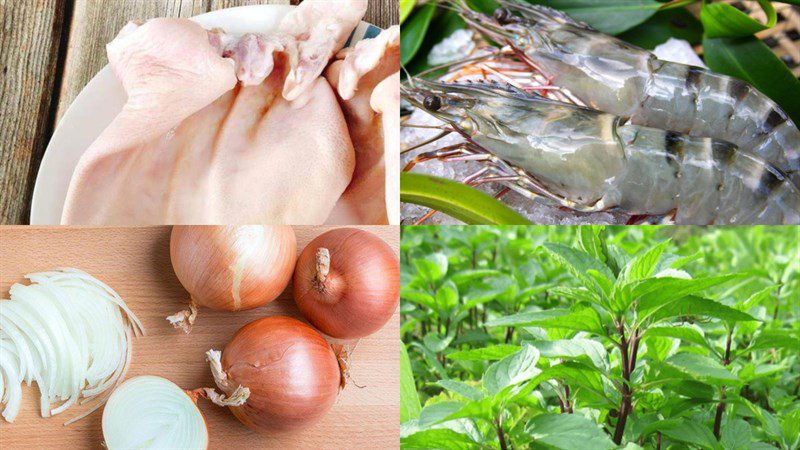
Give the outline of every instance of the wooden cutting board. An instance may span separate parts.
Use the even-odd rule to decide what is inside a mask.
[[[169,227],[125,228],[0,227],[0,297],[7,298],[11,284],[25,282],[23,276],[27,273],[62,267],[74,267],[83,269],[114,288],[143,323],[147,335],[134,340],[132,365],[127,377],[146,374],[162,376],[185,388],[214,385],[203,353],[210,348],[222,349],[236,330],[253,320],[270,315],[281,314],[302,318],[292,299],[291,284],[279,299],[255,310],[234,313],[218,312],[202,309],[192,333],[187,335],[173,328],[164,318],[185,307],[188,295],[174,275],[169,258]],[[365,387],[347,386],[330,412],[316,425],[298,432],[276,436],[264,436],[250,430],[238,422],[228,410],[201,400],[199,405],[208,422],[211,449],[272,448],[342,449],[397,448],[399,443],[399,315],[395,313],[389,323],[377,333],[361,340],[351,358],[353,381]],[[46,419],[39,416],[38,391],[35,384],[29,388],[23,386],[23,407],[14,423],[10,424],[0,418],[0,449],[99,449],[103,440],[101,426],[102,409],[77,422],[65,427],[62,422],[85,410],[82,406],[74,406],[62,414]],[[397,251],[399,247],[399,227],[360,227],[378,235]],[[324,227],[295,227],[299,253],[312,238],[331,228]]]

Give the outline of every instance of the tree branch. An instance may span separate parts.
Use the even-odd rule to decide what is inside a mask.
[[[722,386],[720,400],[716,408],[715,418],[713,430],[714,435],[719,441],[721,437],[721,423],[725,408],[726,390],[726,386]],[[732,326],[727,336],[725,351],[723,361],[723,366],[726,366],[730,364],[730,358],[733,328]]]
[[[617,445],[621,445],[627,418],[630,412],[632,404],[631,403],[630,376],[630,365],[629,350],[630,344],[627,340],[625,335],[624,324],[619,320],[616,325],[620,340],[620,348],[622,359],[621,365],[623,378],[625,381],[622,385],[621,393],[622,395],[619,411],[619,416],[617,421],[613,440]]]
[[[508,450],[508,448],[504,434],[502,424],[502,413],[496,420],[497,433],[500,446],[501,450]]]

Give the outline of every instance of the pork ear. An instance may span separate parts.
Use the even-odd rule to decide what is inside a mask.
[[[386,78],[377,85],[373,91],[370,100],[370,105],[372,109],[381,115],[384,148],[385,196],[386,210],[389,224],[400,225],[400,184],[399,180],[400,176],[399,150],[400,146],[399,138],[400,120],[399,122],[400,96],[399,90],[400,82],[400,75],[399,71]]]
[[[338,60],[331,64],[326,72],[326,77],[331,86],[338,86],[339,99],[355,149],[356,167],[351,183],[337,205],[335,216],[329,217],[328,223],[334,224],[353,223],[374,224],[399,223],[399,188],[395,180],[399,180],[399,130],[399,27],[392,27],[373,39],[361,41],[354,47],[343,50],[337,55]]]
[[[349,100],[354,96],[362,77],[372,72],[378,72],[372,76],[380,80],[395,72],[399,66],[400,53],[399,49],[400,39],[400,27],[395,25],[385,30],[373,39],[363,40],[357,43],[355,47],[342,50],[336,57],[343,58],[344,62],[338,80],[338,93],[343,100]]]
[[[221,57],[216,49],[211,45],[207,31],[195,23],[184,19],[153,19],[141,25],[134,23],[127,25],[107,47],[109,62],[113,71],[125,89],[128,99],[117,119],[134,116],[143,137],[162,134],[232,89],[236,84],[233,61]]]
[[[285,81],[282,95],[287,100],[291,101],[299,98],[315,79],[320,76],[332,57],[343,47],[352,32],[356,27],[367,10],[367,0],[306,0],[284,18],[279,27],[279,31],[293,37],[297,42],[296,54],[293,55],[291,67]]]

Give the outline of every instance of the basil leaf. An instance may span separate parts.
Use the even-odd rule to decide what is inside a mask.
[[[700,16],[704,28],[705,36],[709,38],[732,37],[741,37],[748,36],[772,27],[777,23],[777,15],[775,10],[771,3],[767,0],[758,0],[759,4],[764,11],[767,17],[766,24],[760,23],[744,12],[729,4],[717,2],[711,3],[704,0]]]
[[[606,433],[595,422],[577,414],[544,414],[535,417],[528,422],[526,432],[531,435],[536,442],[544,445],[548,448],[568,450],[579,448],[600,450],[617,448]]]
[[[800,83],[788,68],[764,43],[752,36],[741,38],[712,38],[704,37],[703,42],[705,62],[715,72],[739,78],[749,83],[780,105],[795,123],[800,123]]]
[[[692,45],[701,43],[703,32],[702,23],[693,15],[684,8],[675,9],[662,10],[643,23],[632,28],[617,36],[621,39],[630,43],[650,50],[672,38],[687,40]]]
[[[410,14],[414,8],[416,4],[416,0],[400,0],[399,4],[400,12],[400,23],[401,25]]]
[[[623,32],[645,21],[655,14],[663,4],[655,0],[533,0],[528,2],[545,5],[567,13],[570,17],[578,21],[584,22],[596,29],[605,33],[615,35]]]
[[[401,34],[401,64],[405,65],[415,56],[421,45],[431,22],[436,9],[436,2],[428,2],[413,13],[407,20],[407,22],[403,27]]]
[[[421,410],[421,406],[419,398],[417,394],[410,361],[405,345],[401,342],[400,367],[400,423],[419,416]]]

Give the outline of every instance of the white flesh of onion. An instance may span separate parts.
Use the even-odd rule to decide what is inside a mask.
[[[133,335],[143,335],[142,325],[120,297],[110,287],[83,271],[70,268],[26,275],[31,285],[14,284],[10,290],[10,300],[0,300],[0,403],[6,404],[2,416],[12,423],[18,412],[21,399],[20,383],[36,382],[40,391],[41,416],[46,417],[63,412],[82,398],[81,404],[93,399],[121,382],[130,364]],[[85,416],[102,405],[102,400],[92,408],[67,423]]]
[[[104,409],[102,421],[102,426],[105,443],[109,450],[120,449],[144,449],[148,448],[161,449],[205,449],[208,445],[208,433],[205,420],[195,403],[185,391],[170,381],[156,376],[139,376],[127,380],[112,393]]]

